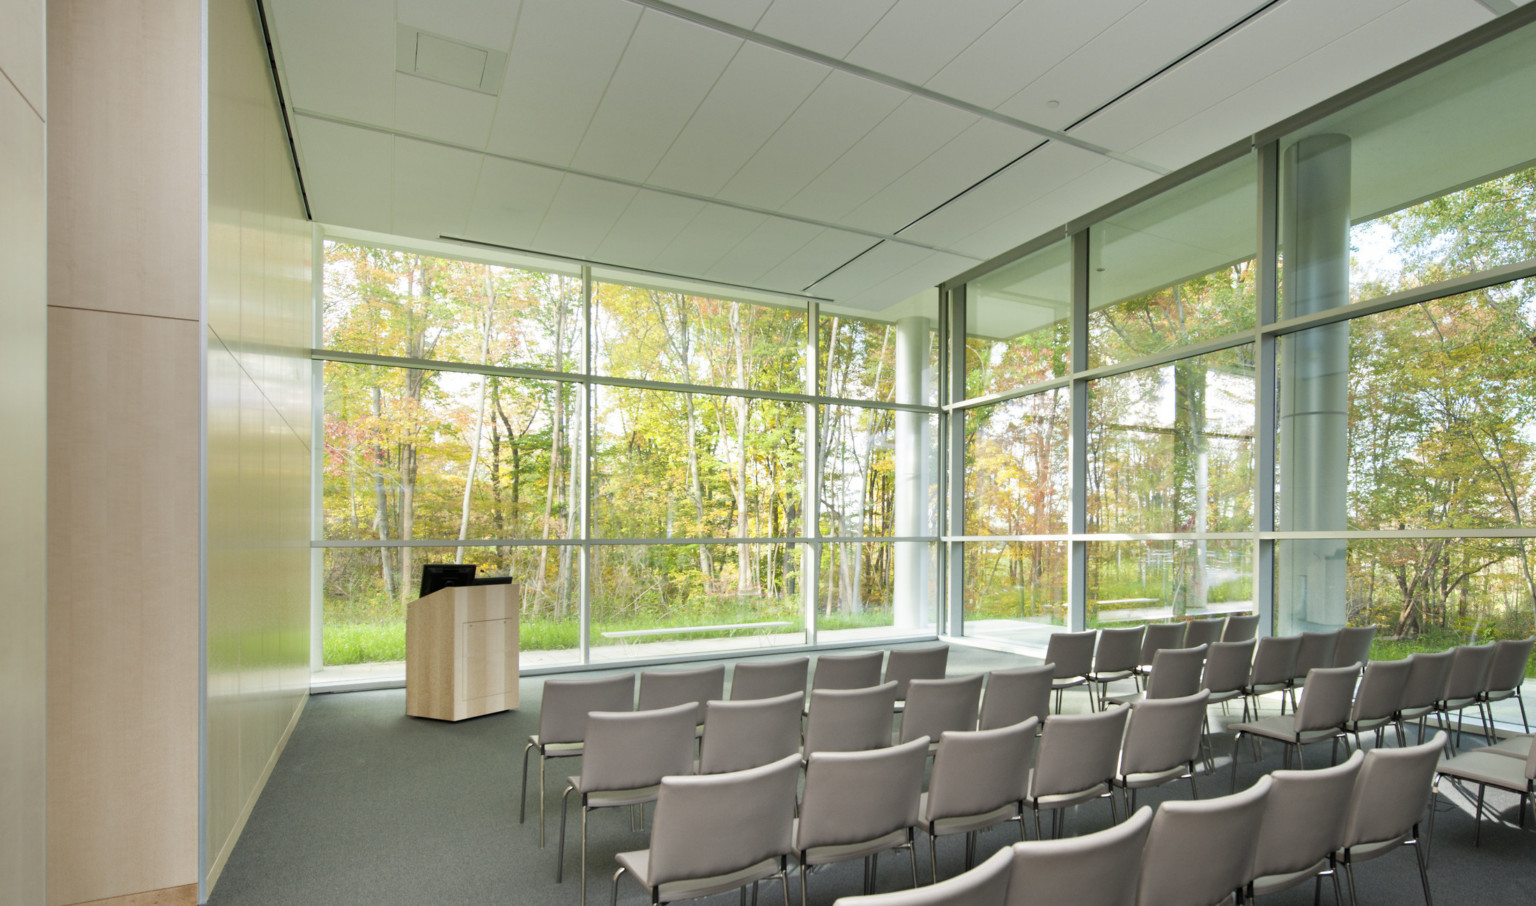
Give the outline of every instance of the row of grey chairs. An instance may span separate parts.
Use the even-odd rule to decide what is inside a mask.
[[[1154,812],[1144,807],[1123,823],[1100,832],[1070,839],[1025,841],[1004,849],[976,868],[930,887],[838,899],[835,906],[1028,906],[1063,903],[1079,906],[1201,906],[1233,899],[1240,903],[1311,881],[1320,889],[1323,876],[1332,879],[1336,902],[1344,903],[1337,876],[1341,868],[1350,889],[1350,903],[1360,903],[1352,868],[1359,862],[1393,853],[1401,846],[1413,846],[1426,904],[1431,904],[1426,847],[1421,845],[1419,827],[1432,793],[1431,780],[1442,743],[1435,740],[1412,748],[1357,750],[1345,763],[1319,771],[1274,771],[1243,792],[1205,801],[1166,801]]]

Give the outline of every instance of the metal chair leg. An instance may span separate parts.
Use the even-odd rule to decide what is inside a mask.
[[[1426,906],[1432,906],[1431,894],[1427,872],[1426,856],[1417,842],[1417,826],[1415,826],[1415,839],[1408,844],[1414,848],[1425,899]]]
[[[519,816],[519,824],[524,823],[526,811],[526,799],[527,773],[529,752],[535,745],[530,741],[525,747],[523,754],[522,769],[521,798]]]
[[[626,869],[622,864],[615,872],[612,878],[611,897],[610,906],[616,906],[618,892],[619,878],[625,873]]]
[[[568,796],[574,787],[568,786],[566,790],[562,795],[561,810],[561,828],[559,846],[557,852],[557,868],[556,883],[563,883],[563,857],[566,835],[566,823],[568,808]]]

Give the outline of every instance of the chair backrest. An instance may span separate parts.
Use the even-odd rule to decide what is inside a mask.
[[[1301,641],[1300,636],[1266,636],[1258,639],[1251,673],[1250,682],[1254,687],[1284,683],[1294,676],[1298,651]]]
[[[1315,667],[1331,667],[1340,632],[1334,630],[1322,632],[1304,632],[1300,634],[1296,660],[1292,670],[1292,678],[1304,678]]]
[[[816,659],[811,687],[812,691],[832,689],[861,689],[879,685],[884,654],[880,651],[872,651],[846,654],[822,654]]]
[[[773,698],[792,692],[800,693],[803,701],[807,685],[809,657],[798,657],[789,659],[762,661],[740,661],[733,667],[730,692],[731,700],[745,700]]]
[[[1439,733],[1428,741],[1417,745],[1397,748],[1378,747],[1370,749],[1366,754],[1351,797],[1341,847],[1347,847],[1393,840],[1410,833],[1413,827],[1426,813],[1436,766],[1446,743]]]
[[[1187,648],[1163,648],[1155,653],[1152,664],[1153,669],[1147,684],[1146,697],[1150,699],[1183,697],[1199,692],[1207,647],[1203,645]]]
[[[1356,663],[1363,665],[1369,664],[1371,645],[1377,627],[1373,624],[1360,627],[1345,627],[1339,631],[1338,637],[1331,666],[1338,667]]]
[[[979,815],[1025,799],[1030,766],[1035,752],[1038,722],[1030,719],[1014,726],[982,731],[951,731],[941,735],[934,758],[924,816],[930,822],[949,817]]]
[[[984,677],[981,673],[969,676],[941,679],[911,679],[901,722],[900,739],[904,742],[923,736],[935,741],[941,733],[951,730],[975,730]]]
[[[1305,687],[1294,713],[1295,728],[1298,732],[1341,728],[1350,715],[1360,671],[1358,664],[1340,668],[1322,667],[1313,668],[1306,676]]]
[[[1056,906],[1061,903],[1076,906],[1134,906],[1140,875],[1141,858],[1153,818],[1151,807],[1142,807],[1123,822],[1104,830],[1076,837],[1027,841],[1012,845],[1015,882],[1009,887],[1008,906]]]
[[[1226,625],[1226,617],[1187,621],[1182,646],[1187,647],[1194,647],[1198,645],[1210,645],[1220,641]]]
[[[1031,717],[1043,722],[1047,716],[1055,664],[1048,662],[1042,665],[1006,670],[994,670],[987,674],[984,696],[981,703],[978,729],[985,730],[1013,725]]]
[[[1214,694],[1237,692],[1247,685],[1251,673],[1253,656],[1256,640],[1249,639],[1241,641],[1217,642],[1208,648],[1201,687]]]
[[[692,774],[697,710],[690,702],[672,707],[647,711],[593,712],[589,714],[580,780],[582,792],[637,789],[657,785],[663,776]]]
[[[1191,762],[1199,756],[1206,709],[1210,694],[1204,690],[1178,698],[1144,699],[1132,705],[1120,755],[1119,775],[1125,776],[1162,772]]]
[[[712,701],[707,704],[700,753],[699,774],[709,774],[743,770],[759,766],[799,753],[801,740],[803,696],[796,691],[775,698],[734,701]]]
[[[640,673],[637,710],[642,711],[669,707],[684,703],[694,703],[697,713],[696,724],[703,723],[706,703],[724,698],[725,667],[722,663],[698,668],[682,670],[645,670]]]
[[[1453,650],[1429,653],[1415,653],[1409,656],[1410,668],[1405,685],[1400,709],[1405,712],[1429,708],[1439,701],[1444,690],[1454,654]]]
[[[1325,860],[1342,845],[1349,802],[1365,756],[1357,749],[1345,762],[1336,766],[1310,770],[1278,770],[1271,773],[1272,787],[1262,816],[1253,869],[1254,878],[1304,871]]]
[[[1154,657],[1159,650],[1184,647],[1184,636],[1186,629],[1186,624],[1182,622],[1173,622],[1169,623],[1153,623],[1147,624],[1140,657],[1140,664],[1153,666],[1155,672]]]
[[[647,880],[655,887],[674,881],[725,875],[792,852],[792,830],[799,762],[793,755],[750,770],[703,776],[669,776],[662,780],[652,822]]]
[[[973,869],[935,883],[908,890],[898,890],[862,896],[839,897],[833,906],[1005,906],[1012,876],[1013,857],[1010,849],[1004,848]]]
[[[892,717],[895,700],[895,683],[886,683],[859,689],[816,689],[811,692],[806,722],[803,755],[806,759],[816,751],[858,751],[885,747],[891,744]]]
[[[1103,629],[1099,631],[1093,666],[1093,671],[1099,675],[1132,670],[1140,665],[1139,660],[1143,638],[1146,630],[1145,624],[1131,627]]]
[[[1525,679],[1527,664],[1536,641],[1536,637],[1519,640],[1502,640],[1496,643],[1485,691],[1494,692],[1506,692],[1517,689],[1522,685]]]
[[[1256,614],[1230,614],[1227,618],[1221,640],[1222,642],[1243,641],[1256,638],[1260,616]]]
[[[1355,698],[1349,718],[1352,722],[1378,720],[1392,717],[1400,709],[1411,665],[1410,659],[1406,658],[1392,661],[1371,661],[1367,664],[1355,694]]]
[[[1079,715],[1055,715],[1047,722],[1041,735],[1029,791],[1031,797],[1081,791],[1109,781],[1115,776],[1124,729],[1130,708],[1112,708],[1106,711]]]
[[[930,740],[920,737],[901,745],[859,752],[816,752],[806,762],[804,789],[795,837],[795,849],[801,852],[816,847],[861,843],[916,825]]]
[[[1092,669],[1097,630],[1089,630],[1081,632],[1056,632],[1048,638],[1045,661],[1055,664],[1054,679],[1064,679],[1088,675]]]
[[[906,700],[908,683],[914,679],[943,679],[946,675],[949,644],[939,644],[925,647],[908,649],[894,648],[888,652],[884,673],[884,682],[897,682],[897,700]]]
[[[1224,797],[1195,801],[1174,800],[1161,803],[1153,819],[1143,854],[1137,900],[1138,906],[1181,906],[1217,903],[1245,886],[1253,877],[1254,854],[1263,812],[1272,782],[1267,775],[1247,790]]]
[[[1494,644],[1476,646],[1459,646],[1454,649],[1445,688],[1440,697],[1444,702],[1471,699],[1484,690],[1494,654]]]
[[[632,672],[611,676],[592,678],[552,678],[545,681],[541,698],[538,733],[541,743],[548,744],[581,743],[585,737],[588,714],[593,711],[615,712],[632,710],[635,697],[635,676]]]

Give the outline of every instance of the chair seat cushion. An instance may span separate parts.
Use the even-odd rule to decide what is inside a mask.
[[[625,790],[584,790],[581,786],[581,778],[577,776],[568,777],[569,786],[586,797],[586,805],[590,808],[602,808],[626,806],[655,801],[660,789],[659,785]]]
[[[1525,775],[1524,760],[1509,757],[1501,753],[1484,751],[1473,751],[1452,758],[1440,764],[1436,769],[1437,774],[1461,779],[1480,784],[1484,784],[1518,792],[1527,789],[1530,781]]]
[[[1011,802],[986,812],[969,815],[945,816],[933,820],[923,819],[922,826],[932,835],[946,835],[987,828],[1018,814],[1018,803]],[[919,814],[924,816],[928,815],[928,793],[924,792],[920,797]]]
[[[1328,860],[1325,858],[1304,869],[1267,875],[1256,878],[1252,881],[1253,895],[1262,895],[1288,889],[1310,880],[1328,868]]]
[[[746,885],[777,874],[780,868],[778,860],[771,858],[735,872],[698,879],[681,880],[662,884],[657,897],[657,902],[665,902],[709,896],[714,894],[736,890]],[[649,850],[618,853],[615,858],[618,863],[625,868],[649,891],[654,886],[648,876],[650,867]]]
[[[1527,758],[1532,747],[1534,737],[1525,736],[1506,739],[1490,747],[1484,747],[1473,750],[1475,752],[1483,752],[1502,755],[1518,759],[1523,759]]]
[[[1260,719],[1256,721],[1242,722],[1228,725],[1226,729],[1230,732],[1239,732],[1287,742],[1296,742],[1298,735],[1295,728],[1295,721],[1293,715],[1278,715]],[[1304,731],[1300,735],[1300,742],[1305,743],[1317,741],[1337,735],[1339,731],[1334,728]]]
[[[870,855],[885,852],[906,845],[909,839],[907,829],[900,829],[870,840],[847,843],[813,846],[807,849],[798,850],[802,865],[821,865],[861,858]],[[798,818],[795,823],[798,834]]]

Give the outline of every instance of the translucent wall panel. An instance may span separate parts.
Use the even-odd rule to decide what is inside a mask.
[[[1064,629],[1067,617],[1069,546],[1065,541],[999,541],[995,542],[967,542],[964,548],[965,594],[964,603],[964,635],[1044,648],[1050,634]]]
[[[1070,373],[1071,247],[1065,240],[969,283],[966,288],[966,397],[972,398],[1015,389]]]
[[[1193,540],[1165,541],[1095,542],[1088,544],[1087,626],[1143,623],[1151,621],[1222,616],[1229,613],[1247,613],[1255,610],[1253,576],[1253,545],[1251,541]]]
[[[1070,391],[1064,387],[966,411],[965,510],[964,535],[1036,535],[1068,532],[1069,507]]]
[[[935,544],[927,542],[868,542],[822,543],[816,612],[819,644],[934,632],[936,624],[936,590],[933,586]],[[904,587],[897,581],[902,559],[920,562],[926,581],[918,588]]]

